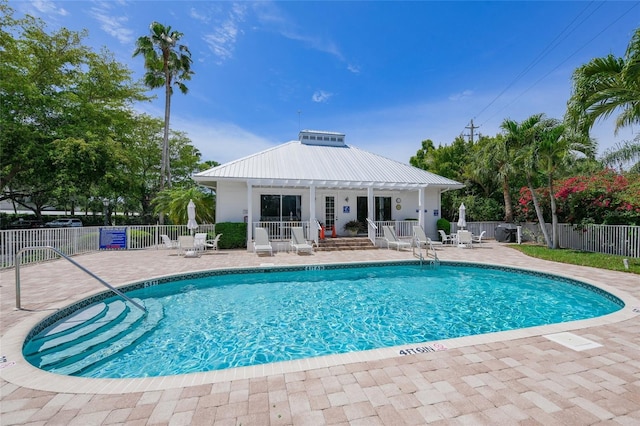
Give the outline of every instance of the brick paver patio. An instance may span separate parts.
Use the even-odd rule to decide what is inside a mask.
[[[63,260],[21,268],[22,311],[15,310],[15,283],[14,270],[0,271],[1,354],[7,358],[0,368],[0,425],[81,425],[121,424],[132,425],[413,425],[430,424],[479,425],[542,424],[547,425],[640,424],[640,276],[531,259],[499,243],[490,242],[473,249],[444,248],[438,251],[440,259],[491,263],[552,272],[588,281],[612,292],[626,301],[627,306],[617,313],[597,319],[444,341],[447,351],[400,356],[396,348],[264,366],[179,376],[163,379],[106,380],[71,378],[47,373],[31,367],[20,355],[20,346],[27,332],[41,319],[58,308],[103,289],[96,282]],[[272,257],[261,257],[242,251],[224,251],[191,259],[181,258],[164,249],[126,252],[101,252],[74,258],[109,283],[118,285],[146,278],[214,268],[258,266],[268,262],[276,265],[411,259],[411,252],[390,250],[326,253],[315,253],[311,256],[279,253]],[[547,334],[567,331],[602,345],[578,352],[546,338]]]

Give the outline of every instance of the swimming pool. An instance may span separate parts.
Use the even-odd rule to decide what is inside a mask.
[[[31,332],[23,350],[26,359],[34,365],[52,372],[90,377],[151,377],[205,371],[386,347],[436,341],[450,338],[596,317],[620,310],[625,305],[618,298],[587,284],[543,274],[476,265],[445,263],[438,269],[422,268],[415,262],[359,265],[326,265],[215,271],[193,274],[180,280],[172,277],[127,286],[127,295],[141,300],[150,311],[146,316],[140,315],[115,298],[99,296],[49,318]],[[112,335],[102,343],[101,336],[106,332]]]

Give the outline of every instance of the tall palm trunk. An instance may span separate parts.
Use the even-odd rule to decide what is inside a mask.
[[[543,216],[541,207],[540,207],[530,175],[527,175],[527,184],[529,189],[531,193],[532,199],[541,230],[545,239],[546,245],[550,248],[552,247],[550,243],[548,232],[546,228],[546,224]]]
[[[510,193],[510,188],[509,181],[506,175],[502,180],[502,185],[504,202],[505,206],[505,219],[504,217],[505,222],[509,223],[513,222],[513,212],[512,199]]]
[[[551,248],[555,249],[559,249],[558,232],[558,220],[556,204],[556,199],[554,193],[553,181],[553,177],[550,172],[548,179],[548,184],[551,210],[552,214],[552,244]]]
[[[164,125],[163,143],[161,165],[161,192],[166,187],[171,188],[171,177],[169,155],[169,129],[171,93],[171,78],[166,61],[165,62],[164,70],[165,74],[165,102]],[[159,224],[164,225],[164,212],[159,212]]]

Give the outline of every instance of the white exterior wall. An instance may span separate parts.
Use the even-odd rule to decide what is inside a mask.
[[[320,222],[325,222],[325,197],[330,196],[335,197],[336,216],[336,228],[338,236],[347,234],[341,227],[349,221],[357,219],[357,197],[367,197],[367,190],[357,190],[317,189],[315,202],[316,208],[315,216]],[[231,182],[219,181],[217,187],[216,222],[243,222],[247,214],[247,185],[243,182]],[[400,191],[374,190],[374,197],[390,197],[392,201],[392,220],[418,219],[419,215],[418,208],[419,190]],[[310,217],[310,190],[306,188],[266,188],[254,187],[252,197],[252,215],[253,221],[260,221],[260,198],[262,194],[277,195],[301,195],[302,221],[308,221]],[[433,239],[438,239],[436,224],[441,215],[440,190],[427,188],[425,192],[425,222],[424,227],[426,235]],[[348,212],[344,211],[348,206]],[[437,209],[437,215],[433,214]]]
[[[245,182],[237,182],[219,181],[216,190],[216,222],[243,222],[244,218],[247,214],[247,186]]]
[[[435,241],[439,241],[439,237],[436,226],[436,222],[441,216],[441,204],[440,189],[433,189],[429,190],[428,187],[425,193],[425,211],[424,215],[425,221],[423,228],[425,231],[426,236]],[[437,210],[437,216],[433,212]]]

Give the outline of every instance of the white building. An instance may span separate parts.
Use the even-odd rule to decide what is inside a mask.
[[[334,225],[337,235],[344,235],[343,224],[356,219],[368,228],[367,234],[373,242],[380,234],[371,223],[395,224],[399,235],[406,235],[411,228],[403,225],[419,223],[430,238],[437,239],[436,221],[441,217],[441,192],[462,188],[463,184],[406,164],[358,149],[345,143],[345,134],[332,132],[304,130],[299,133],[299,139],[213,168],[197,174],[193,178],[200,184],[216,191],[216,222],[248,222],[247,247],[251,246],[254,226],[267,226],[274,239],[286,239],[282,230],[290,226],[304,226],[309,239],[318,241],[318,222],[324,225],[328,234]]]

